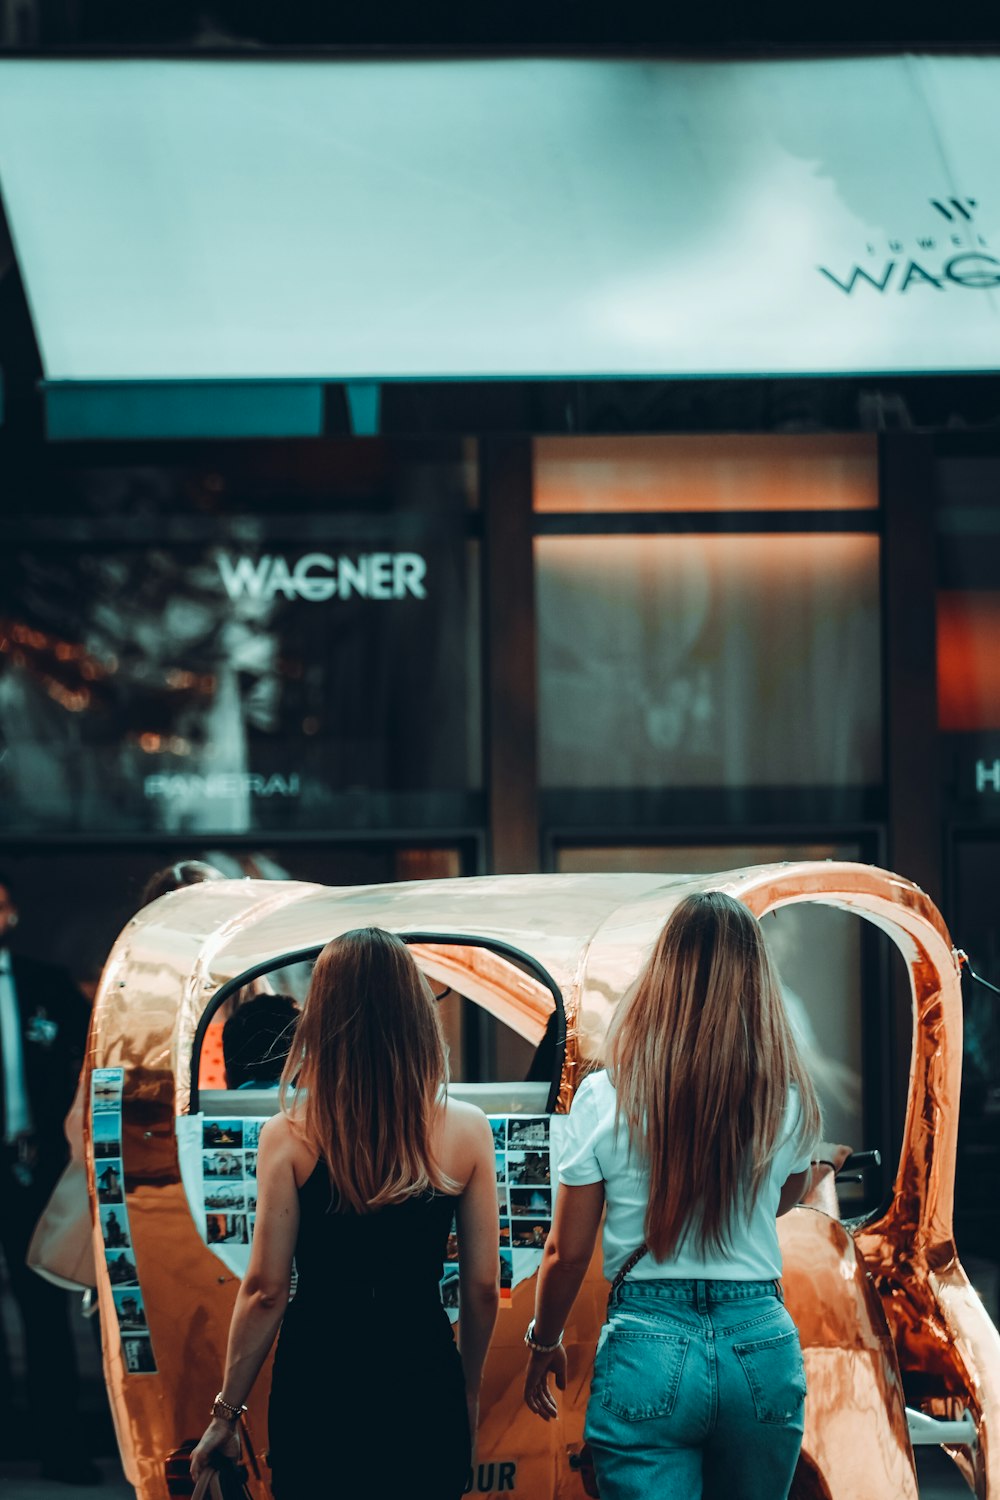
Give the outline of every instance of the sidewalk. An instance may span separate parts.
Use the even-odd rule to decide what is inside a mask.
[[[125,1480],[117,1459],[105,1458],[96,1461],[104,1477],[102,1485],[81,1487],[40,1479],[37,1474],[37,1464],[26,1462],[0,1463],[0,1492],[6,1500],[68,1500],[75,1495],[82,1500],[92,1496],[94,1500],[135,1500],[135,1492]]]
[[[6,1500],[69,1500],[76,1495],[82,1500],[135,1500],[134,1492],[125,1480],[117,1461],[103,1458],[99,1463],[105,1482],[99,1487],[75,1487],[43,1480],[36,1477],[36,1465],[24,1463],[0,1464],[0,1492]],[[920,1479],[920,1500],[967,1500],[971,1493],[946,1455],[935,1449],[923,1449],[918,1454],[918,1467]]]

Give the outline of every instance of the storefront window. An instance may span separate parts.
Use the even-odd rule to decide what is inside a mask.
[[[874,510],[878,505],[877,455],[874,437],[864,434],[749,435],[715,434],[703,435],[544,438],[535,443],[534,507],[540,512]]]
[[[937,474],[936,549],[938,584],[936,601],[938,726],[943,733],[945,793],[957,818],[978,821],[1000,817],[1000,652],[996,649],[1000,624],[1000,458],[962,456],[939,459]]]
[[[935,531],[938,725],[940,733],[946,881],[944,911],[954,942],[968,954],[971,970],[993,985],[1000,984],[996,891],[1000,867],[1000,656],[1000,454],[972,451],[955,440],[940,439],[935,475]],[[1000,1271],[997,1249],[1000,1220],[994,1186],[1000,1164],[1000,1010],[997,995],[967,975],[963,978],[964,1022],[962,1084],[955,1194],[956,1236],[964,1264],[994,1319],[1000,1314]]]
[[[542,788],[873,786],[881,781],[881,690],[878,538],[872,534],[544,535],[536,538]]]
[[[371,827],[449,827],[469,822],[468,798],[480,785],[478,676],[478,544],[469,534],[470,469],[465,452],[339,445],[342,465],[318,446],[312,459],[297,445],[274,445],[256,469],[245,456],[143,467],[71,468],[48,475],[52,492],[23,494],[9,522],[0,567],[0,831],[234,834]],[[72,522],[61,521],[70,492]]]

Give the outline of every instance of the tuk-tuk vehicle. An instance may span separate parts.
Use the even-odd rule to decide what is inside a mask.
[[[917,887],[895,874],[855,863],[802,861],[703,876],[639,874],[509,876],[338,888],[292,882],[220,881],[183,889],[160,899],[129,922],[110,955],[98,992],[87,1062],[91,1106],[86,1135],[107,1380],[125,1472],[141,1500],[159,1500],[176,1490],[170,1455],[202,1432],[222,1373],[229,1320],[254,1229],[256,1136],[278,1102],[274,1090],[208,1088],[204,1044],[228,998],[269,974],[277,990],[304,972],[329,939],[352,928],[377,924],[402,935],[437,992],[459,995],[522,1037],[548,1072],[541,1081],[452,1083],[454,1094],[478,1102],[493,1122],[501,1209],[502,1305],[484,1379],[479,1442],[467,1494],[573,1500],[597,1492],[583,1450],[583,1422],[593,1356],[608,1297],[598,1251],[566,1332],[570,1376],[557,1421],[541,1423],[522,1406],[523,1344],[555,1184],[561,1125],[582,1074],[599,1059],[610,1018],[677,901],[693,890],[721,888],[761,915],[795,903],[823,903],[851,911],[886,932],[908,967],[913,1003],[913,1050],[902,1149],[889,1202],[865,1220],[846,1224],[816,1208],[796,1207],[779,1222],[786,1300],[802,1338],[808,1387],[803,1448],[792,1493],[799,1500],[917,1500],[914,1443],[944,1445],[979,1500],[1000,1500],[1000,1338],[960,1264],[951,1227],[963,1038],[959,959],[937,908]],[[261,1476],[249,1478],[255,1500],[267,1498],[267,1365],[249,1400],[248,1431]],[[371,1493],[419,1493],[421,1453],[397,1452],[389,1441]],[[442,1267],[442,1300],[454,1302],[454,1263]]]

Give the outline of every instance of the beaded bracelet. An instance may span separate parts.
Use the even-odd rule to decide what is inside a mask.
[[[536,1340],[534,1334],[535,1318],[531,1318],[524,1336],[524,1342],[531,1351],[541,1353],[554,1352],[563,1343],[563,1332],[559,1333],[558,1337],[554,1343],[544,1344]]]

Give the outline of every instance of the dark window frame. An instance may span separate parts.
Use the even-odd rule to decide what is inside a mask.
[[[550,1115],[555,1112],[565,1062],[566,1040],[566,1013],[561,990],[547,970],[532,956],[501,940],[462,934],[415,930],[395,934],[403,943],[456,947],[480,947],[527,969],[552,994],[558,1019],[555,1041],[554,1069],[544,1112]],[[303,962],[314,962],[325,946],[322,942],[267,959],[225,982],[211,997],[199,1020],[192,1045],[190,1068],[190,1090],[189,1115],[199,1114],[200,1092],[198,1077],[203,1043],[209,1027],[218,1010],[229,996],[253,981],[279,969]]]

